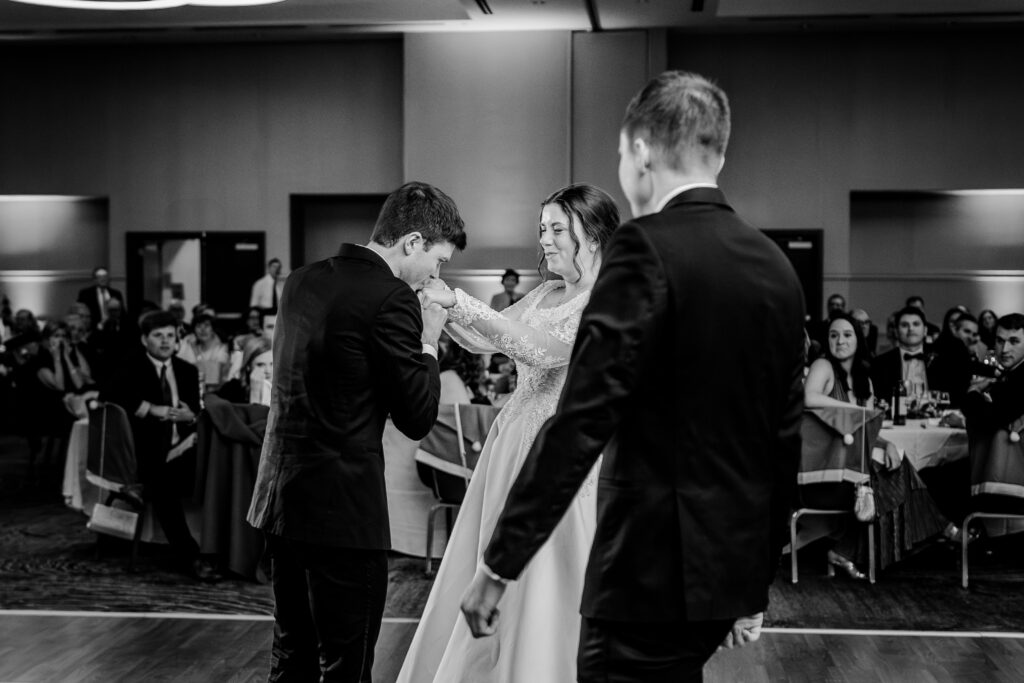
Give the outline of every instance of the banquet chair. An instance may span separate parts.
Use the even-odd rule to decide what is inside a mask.
[[[462,504],[472,474],[488,432],[500,409],[488,405],[466,404],[442,404],[439,408],[437,421],[428,435],[420,442],[415,455],[419,477],[426,486],[431,489],[437,502],[428,510],[425,555],[425,574],[430,577],[433,573],[432,560],[433,538],[437,513],[444,509],[446,513],[449,533],[453,523],[453,515]]]
[[[798,486],[847,482],[854,485],[869,481],[868,465],[869,451],[878,436],[883,418],[882,412],[852,405],[848,408],[833,407],[804,410],[801,420],[801,455],[797,480]],[[797,526],[800,519],[806,516],[853,516],[853,509],[848,505],[842,506],[837,502],[837,507],[800,507],[791,513],[790,521],[791,583],[798,584]],[[870,583],[875,584],[875,550],[873,521],[865,524],[867,529],[869,561],[868,574]],[[834,568],[831,562],[828,566],[828,577],[834,577]]]
[[[982,434],[969,433],[971,469],[971,496],[996,495],[1011,503],[1013,507],[1019,506],[1020,512],[978,510],[967,515],[961,527],[964,531],[961,537],[961,585],[966,590],[969,585],[968,545],[970,541],[969,526],[974,519],[995,519],[1024,522],[1024,445],[1020,442],[1024,428],[1024,415],[1005,428]]]
[[[141,496],[141,486],[138,480],[134,444],[131,428],[126,412],[118,404],[93,401],[89,407],[89,424],[86,475],[88,482],[108,492],[103,505],[107,508],[113,508],[113,503],[120,500],[136,515],[134,529],[130,535],[122,525],[106,525],[99,519],[95,507],[87,528],[97,533],[96,557],[100,552],[101,535],[112,535],[132,541],[129,570],[134,570],[145,514],[145,505]]]

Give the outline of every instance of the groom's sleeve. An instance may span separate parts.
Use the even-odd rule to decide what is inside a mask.
[[[543,425],[513,486],[483,558],[485,565],[499,576],[514,580],[550,535],[616,429],[636,382],[638,359],[644,358],[658,317],[665,311],[667,288],[661,261],[641,228],[629,222],[617,230],[610,243],[588,305],[583,314],[569,366],[568,374],[556,414]]]

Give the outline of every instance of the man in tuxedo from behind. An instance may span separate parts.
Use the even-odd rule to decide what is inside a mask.
[[[285,282],[274,332],[274,378],[270,412],[248,521],[267,535],[276,608],[270,681],[370,681],[375,642],[379,633],[386,594],[390,535],[385,487],[382,436],[389,413],[394,425],[410,439],[422,439],[436,422],[440,389],[437,343],[447,312],[435,304],[422,309],[416,293],[438,279],[440,266],[467,243],[462,220],[452,199],[424,182],[403,185],[386,199],[368,245],[343,244],[337,256],[295,270]]]
[[[192,494],[195,480],[195,447],[184,449],[169,460],[169,454],[194,432],[196,417],[200,410],[200,396],[198,372],[195,367],[176,356],[177,326],[173,314],[165,311],[154,311],[143,315],[139,323],[144,354],[127,354],[123,365],[101,391],[100,399],[120,405],[128,415],[132,430],[139,478],[143,486],[143,497],[153,504],[154,512],[175,554],[187,573],[200,580],[214,581],[220,578],[213,566],[200,557],[200,548],[187,526],[182,499]]]
[[[635,217],[614,233],[581,321],[558,411],[541,430],[514,485],[462,607],[474,636],[492,634],[505,582],[515,579],[561,518],[598,456],[604,452],[597,492],[597,526],[583,591],[578,681],[701,681],[703,665],[719,645],[743,645],[758,638],[785,535],[799,459],[804,341],[804,304],[799,279],[783,253],[771,240],[736,216],[717,185],[730,129],[728,100],[720,88],[694,73],[667,72],[651,81],[629,104],[620,137],[620,181]]]
[[[123,295],[120,291],[109,286],[110,282],[109,272],[105,266],[97,266],[93,272],[94,284],[79,291],[77,301],[88,306],[93,328],[99,330],[106,319],[106,303],[111,299],[118,299],[124,305]]]

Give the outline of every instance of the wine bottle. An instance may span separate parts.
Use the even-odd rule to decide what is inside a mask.
[[[905,382],[898,381],[894,390],[893,401],[893,425],[905,425],[907,410],[908,396]]]

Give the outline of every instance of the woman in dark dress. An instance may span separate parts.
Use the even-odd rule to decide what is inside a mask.
[[[869,470],[880,534],[876,534],[876,554],[880,570],[899,560],[917,544],[943,531],[948,524],[939,511],[913,466],[906,458],[900,458],[893,445],[881,443],[885,453],[884,462],[869,461]],[[813,408],[856,405],[873,409],[873,393],[869,375],[869,361],[859,325],[848,315],[842,314],[830,322],[824,355],[812,363],[805,384],[805,407]],[[857,524],[829,535],[837,542],[828,555],[828,562],[840,568],[853,578],[862,579],[866,576],[857,568],[867,557],[866,541]],[[808,507],[836,508],[838,504],[853,511],[855,491],[851,483],[806,485],[801,487],[802,503]]]

